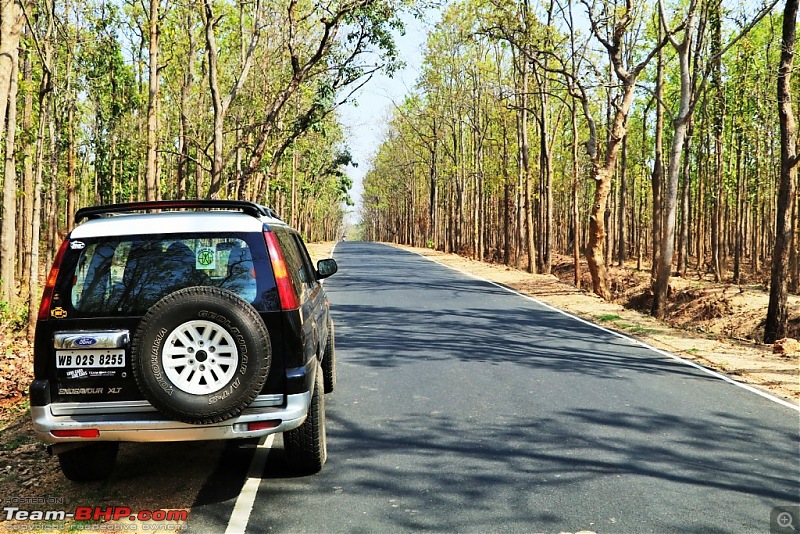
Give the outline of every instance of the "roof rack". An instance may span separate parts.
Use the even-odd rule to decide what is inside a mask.
[[[81,208],[75,214],[75,225],[85,219],[93,219],[108,215],[120,213],[127,213],[136,211],[174,209],[194,209],[203,210],[212,209],[237,210],[257,218],[264,216],[280,219],[276,212],[270,208],[250,201],[230,200],[175,200],[123,203]]]

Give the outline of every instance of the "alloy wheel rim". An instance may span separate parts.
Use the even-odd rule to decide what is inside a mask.
[[[217,323],[204,320],[193,320],[181,324],[171,332],[165,341],[161,359],[164,371],[170,382],[180,390],[193,395],[205,395],[217,392],[228,384],[236,372],[239,361],[239,353],[232,335]]]

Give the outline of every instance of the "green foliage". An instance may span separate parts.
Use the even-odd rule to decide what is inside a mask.
[[[28,322],[28,306],[21,302],[11,303],[4,301],[0,301],[0,329],[15,332],[20,332],[27,328]]]
[[[136,82],[136,76],[133,68],[125,59],[122,45],[117,32],[122,23],[121,14],[118,8],[112,4],[107,5],[87,19],[87,33],[93,35],[94,39],[82,41],[78,49],[75,68],[77,80],[86,90],[87,135],[92,146],[93,164],[97,179],[97,187],[100,198],[107,202],[111,202],[113,182],[130,183],[136,176],[135,164],[137,151],[132,139],[126,135],[124,126],[129,115],[142,107],[142,102]],[[122,173],[112,167],[122,162]],[[117,174],[112,180],[112,172]]]
[[[36,442],[36,437],[29,435],[25,435],[23,436],[17,436],[10,440],[6,442],[2,443],[2,450],[7,452],[14,451],[20,447],[29,443]]]

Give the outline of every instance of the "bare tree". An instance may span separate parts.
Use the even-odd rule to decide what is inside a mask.
[[[680,69],[680,102],[678,115],[673,121],[674,133],[669,158],[664,209],[664,225],[659,246],[660,250],[656,270],[656,279],[652,309],[653,315],[660,318],[666,313],[667,288],[671,270],[674,248],[677,211],[677,195],[681,156],[689,125],[693,108],[693,83],[690,66],[690,53],[697,28],[697,1],[691,0],[683,30],[683,40],[679,42],[671,35],[669,39],[678,54]],[[663,0],[659,1],[662,22],[665,21]]]
[[[279,131],[279,117],[292,97],[304,83],[324,77],[332,94],[346,88],[356,86],[340,103],[344,101],[372,77],[383,65],[366,66],[359,61],[368,53],[371,44],[380,43],[382,37],[374,35],[377,25],[368,20],[359,20],[360,14],[369,13],[371,8],[377,4],[377,0],[345,0],[341,2],[332,2],[324,7],[325,15],[318,18],[316,38],[310,43],[300,43],[297,35],[302,25],[307,24],[315,13],[309,13],[295,0],[290,0],[285,24],[288,35],[286,44],[291,70],[287,79],[269,102],[264,103],[264,118],[253,130],[254,146],[242,170],[242,182],[243,186],[260,169],[265,156],[269,156],[267,182],[277,173],[281,157],[304,132],[332,110],[320,108],[317,103],[312,103],[304,110],[298,110],[295,126],[290,132],[285,132],[276,144],[274,137]],[[348,41],[350,48],[339,50],[336,59],[332,58],[332,52],[337,44],[339,32],[346,26],[349,32]],[[389,16],[387,12],[380,11],[372,16]],[[322,11],[320,6],[311,9]]]
[[[688,131],[699,95],[704,88],[715,59],[712,57],[698,79],[698,74],[692,75],[690,60],[690,54],[697,29],[699,4],[697,0],[692,0],[688,6],[685,20],[680,30],[683,34],[683,40],[679,42],[669,32],[667,37],[678,54],[680,69],[680,89],[679,110],[673,121],[674,132],[669,157],[664,205],[663,229],[660,237],[658,261],[656,267],[656,277],[653,290],[654,296],[651,312],[655,317],[663,318],[666,313],[667,294],[673,259],[677,214],[677,195],[680,170],[681,156]],[[744,35],[773,8],[776,2],[763,7],[748,25],[723,48],[719,52],[720,56]],[[666,24],[665,10],[663,0],[659,0],[662,25]]]
[[[791,79],[796,40],[796,27],[798,12],[798,0],[787,0],[784,9],[781,55],[777,85],[778,109],[781,134],[781,162],[775,242],[773,252],[769,301],[764,338],[765,343],[773,343],[778,339],[785,337],[788,317],[787,300],[787,260],[790,243],[793,237],[791,218],[797,178],[797,168],[800,161],[797,152],[797,128],[792,103]]]
[[[251,32],[249,47],[244,55],[240,71],[229,93],[223,98],[219,80],[219,64],[218,49],[215,32],[215,27],[221,18],[214,14],[213,0],[204,0],[204,6],[205,40],[209,71],[209,83],[214,111],[213,132],[213,150],[211,180],[208,193],[208,198],[218,198],[222,184],[222,173],[224,165],[223,153],[224,123],[230,107],[245,84],[253,63],[253,55],[259,42],[261,21],[261,0],[256,0],[254,7],[253,27]]]
[[[587,142],[587,151],[590,157],[592,166],[592,178],[595,184],[595,191],[590,217],[590,226],[586,255],[595,293],[609,301],[611,297],[604,249],[606,236],[605,215],[613,175],[622,141],[627,133],[627,119],[633,100],[637,79],[649,62],[667,42],[673,32],[669,32],[666,38],[656,43],[638,63],[630,64],[630,59],[625,50],[631,28],[635,21],[634,16],[636,10],[632,0],[626,0],[624,8],[616,11],[617,20],[612,23],[612,15],[605,10],[607,6],[603,3],[603,11],[598,16],[587,0],[582,0],[589,13],[592,33],[605,49],[619,84],[617,91],[612,100],[613,114],[603,155],[597,150],[598,140],[595,130]],[[588,102],[584,101],[584,112],[588,114]],[[587,98],[584,92],[583,99]]]

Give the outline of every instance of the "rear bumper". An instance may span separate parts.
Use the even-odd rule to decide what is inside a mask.
[[[170,420],[145,401],[94,403],[87,409],[86,404],[49,404],[30,407],[34,430],[40,440],[50,443],[85,443],[103,441],[157,442],[254,438],[297,428],[305,421],[311,399],[311,392],[286,395],[284,404],[282,395],[261,395],[236,418],[208,425],[196,425]],[[94,430],[100,432],[97,438],[61,437],[54,435],[52,431]],[[260,423],[274,421],[274,427],[248,431],[249,423]]]

